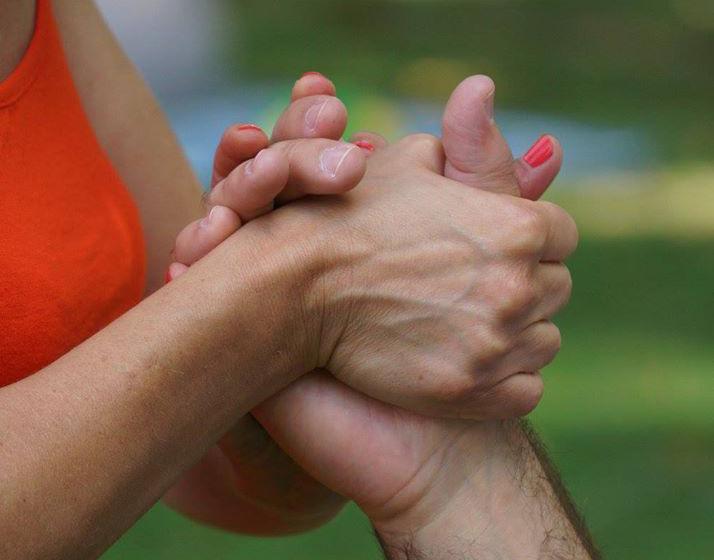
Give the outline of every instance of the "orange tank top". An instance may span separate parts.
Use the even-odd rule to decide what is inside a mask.
[[[49,0],[38,0],[34,35],[22,61],[9,78],[0,84],[0,387],[30,375],[51,363],[135,305],[142,297],[145,273],[145,250],[137,210],[130,196],[99,144],[84,112],[67,64]]]

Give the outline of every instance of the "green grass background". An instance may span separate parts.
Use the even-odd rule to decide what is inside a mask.
[[[559,359],[545,372],[548,392],[534,419],[607,558],[615,560],[714,559],[714,226],[714,170],[700,171],[701,164],[711,162],[714,145],[714,74],[711,70],[714,47],[714,3],[710,0],[420,0],[365,0],[357,3],[334,0],[224,0],[226,11],[226,64],[249,79],[288,80],[305,70],[320,69],[335,78],[357,118],[356,126],[388,126],[397,95],[442,101],[466,73],[489,72],[499,84],[499,106],[565,116],[587,122],[639,127],[652,138],[661,167],[679,166],[677,172],[654,181],[650,177],[610,178],[587,190],[562,189],[562,201],[584,227],[581,247],[571,263],[575,282],[572,304],[559,320],[565,343]],[[159,505],[143,518],[104,558],[125,560],[249,559],[371,559],[380,557],[366,519],[352,506],[325,528],[304,536],[281,539],[254,539],[225,534],[193,524]],[[372,118],[360,118],[359,105],[367,105]],[[654,184],[665,182],[666,190],[655,193]],[[604,187],[599,199],[585,198]]]

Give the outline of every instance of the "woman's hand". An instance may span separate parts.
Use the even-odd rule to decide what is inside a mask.
[[[336,97],[333,83],[318,73],[308,73],[298,80],[293,88],[292,101],[279,120],[272,134],[272,142],[256,125],[233,125],[225,131],[216,151],[210,192],[205,198],[208,208],[220,206],[220,213],[207,223],[203,220],[191,223],[179,234],[174,251],[176,262],[171,265],[166,278],[173,280],[231,235],[242,225],[272,210],[275,202],[283,204],[309,194],[318,195],[342,193],[356,186],[364,173],[364,158],[369,152],[352,147],[356,153],[349,161],[344,157],[338,174],[326,176],[319,157],[324,148],[333,149],[341,137],[347,122],[346,108]],[[167,504],[190,517],[234,532],[262,535],[288,534],[312,529],[332,519],[345,503],[345,499],[314,480],[277,446],[251,414],[247,414],[221,440],[165,497]],[[261,166],[251,164],[252,158],[262,152]]]

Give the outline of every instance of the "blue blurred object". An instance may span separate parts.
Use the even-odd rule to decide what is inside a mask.
[[[521,111],[499,111],[498,120],[515,154],[522,154],[544,132],[556,135],[563,144],[566,156],[561,178],[568,180],[576,180],[592,175],[615,171],[634,171],[643,169],[654,160],[654,151],[645,134],[631,128],[613,128]],[[194,168],[205,183],[210,176],[213,152],[222,132],[228,125],[238,122],[256,122],[263,125],[272,120],[271,110],[280,97],[287,97],[288,88],[272,84],[252,84],[233,89],[223,88],[214,92],[200,93],[180,99],[167,99],[164,104],[176,131]],[[440,135],[440,119],[443,108],[433,104],[403,100],[392,101],[399,106],[399,114],[403,116],[400,133],[425,132]]]

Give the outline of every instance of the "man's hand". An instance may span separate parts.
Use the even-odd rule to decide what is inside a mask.
[[[387,553],[394,558],[467,558],[540,557],[538,553],[572,551],[568,557],[579,558],[584,549],[574,529],[580,526],[567,499],[555,499],[559,489],[556,478],[545,476],[550,471],[542,466],[534,447],[516,423],[505,424],[429,418],[365,397],[325,374],[315,373],[298,381],[258,409],[259,418],[273,436],[309,472],[335,490],[356,500],[372,519]],[[552,153],[535,166],[532,152],[514,164],[504,140],[485,108],[493,94],[493,83],[483,77],[473,77],[460,84],[446,109],[444,137],[448,160],[446,174],[474,187],[538,198],[558,171],[562,156],[558,143],[550,138]]]
[[[439,176],[444,164],[439,140],[418,134],[373,154],[361,185],[341,198],[294,204],[266,217],[265,226],[278,227],[277,222],[292,218],[322,223],[314,243],[320,244],[326,268],[317,300],[325,309],[318,363],[352,387],[371,396],[424,414],[470,418],[503,418],[526,414],[539,402],[543,381],[533,373],[551,361],[561,345],[558,329],[549,321],[567,302],[571,287],[570,274],[562,262],[576,248],[577,234],[573,220],[558,206],[470,189]]]

